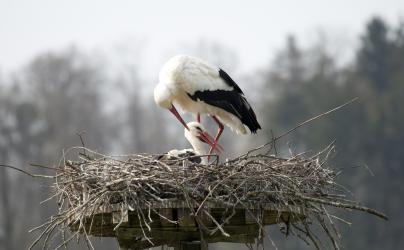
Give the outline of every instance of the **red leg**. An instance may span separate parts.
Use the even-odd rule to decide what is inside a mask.
[[[200,124],[201,120],[201,116],[199,112],[197,115],[197,120]]]
[[[215,148],[220,137],[224,129],[224,126],[216,116],[212,116],[213,120],[217,123],[219,127],[218,126],[218,130],[214,140],[214,146],[210,148],[209,153],[210,154],[212,153]]]

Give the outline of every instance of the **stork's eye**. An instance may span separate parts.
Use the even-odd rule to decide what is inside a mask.
[[[202,132],[202,129],[198,126],[197,125],[196,129],[201,132]]]

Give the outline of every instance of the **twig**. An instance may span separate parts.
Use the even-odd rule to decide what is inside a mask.
[[[25,174],[29,176],[33,177],[48,178],[53,179],[56,177],[54,176],[43,175],[33,174],[24,170],[10,165],[0,164],[0,167],[3,167],[12,169]]]
[[[313,117],[300,123],[296,126],[290,129],[278,136],[272,139],[271,141],[260,146],[247,152],[245,155],[249,155],[252,152],[256,151],[265,147],[273,143],[283,137],[287,135],[301,127],[313,121],[336,111],[358,100],[358,97],[355,97],[347,102],[332,109]]]

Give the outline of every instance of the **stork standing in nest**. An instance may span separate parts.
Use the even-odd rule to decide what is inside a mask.
[[[174,105],[178,105],[184,110],[196,115],[199,123],[200,121],[200,114],[209,114],[218,125],[218,130],[213,143],[209,151],[209,155],[214,150],[223,131],[225,124],[238,134],[255,133],[261,127],[257,120],[256,115],[245,97],[243,92],[230,76],[224,71],[198,58],[184,55],[178,55],[168,60],[160,71],[159,78],[159,82],[154,90],[154,98],[157,105],[168,110],[175,115],[185,128],[189,130],[189,128],[180,115]]]
[[[184,134],[189,143],[192,145],[193,149],[184,149],[180,150],[176,149],[171,150],[165,154],[157,157],[158,160],[167,159],[192,157],[188,159],[192,162],[205,164],[209,163],[206,157],[196,157],[199,156],[206,156],[208,152],[205,146],[206,143],[212,147],[214,144],[213,138],[208,134],[202,124],[198,122],[189,122],[184,130]]]

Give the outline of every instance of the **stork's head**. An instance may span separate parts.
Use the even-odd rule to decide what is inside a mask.
[[[166,84],[158,83],[154,89],[154,99],[156,104],[161,107],[167,109],[171,109],[173,105],[172,104],[172,93],[171,91]]]
[[[218,147],[217,145],[215,146],[214,138],[211,137],[206,131],[204,127],[201,123],[197,122],[190,122],[186,124],[189,129],[184,129],[184,134],[187,139],[192,145],[194,149],[200,151],[199,147],[202,147],[201,142],[209,145],[212,147],[217,148],[221,148],[220,146]],[[218,152],[220,153],[219,149]]]
[[[183,124],[186,129],[188,129],[187,125],[178,112],[173,104],[173,93],[171,89],[169,88],[168,84],[160,83],[158,84],[157,84],[154,90],[154,99],[157,105],[163,108],[167,109],[176,116],[177,119]]]

